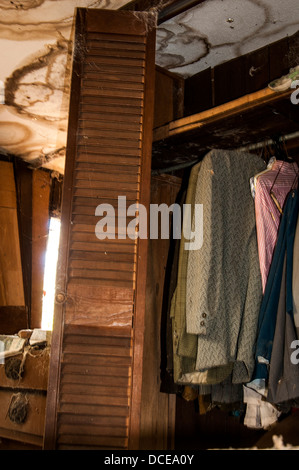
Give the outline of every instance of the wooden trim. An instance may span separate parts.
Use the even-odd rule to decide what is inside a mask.
[[[120,34],[130,35],[130,30],[128,27],[126,22],[119,21],[121,17],[129,19],[127,20],[132,20],[132,11],[106,10],[101,10],[101,15],[94,15],[94,9],[88,9],[86,15],[86,28],[87,32],[96,32],[101,31],[101,33],[111,33],[111,31],[116,31]],[[144,32],[147,26],[147,17],[141,12],[136,12],[136,20],[134,26],[133,34],[143,36]],[[81,8],[78,10],[82,10]]]
[[[137,263],[136,286],[133,336],[132,392],[131,396],[129,438],[129,449],[137,450],[139,448],[140,428],[140,413],[142,390],[143,345],[144,341],[145,303],[147,269],[148,239],[139,239],[137,250]],[[144,109],[142,160],[140,180],[140,203],[149,209],[150,199],[151,158],[152,140],[152,134],[154,115],[154,110],[155,66],[155,42],[156,34],[153,28],[148,34],[146,57]]]
[[[59,393],[61,345],[62,341],[64,321],[63,322],[64,304],[55,303],[55,309],[51,348],[49,372],[48,393],[47,399],[44,442],[43,446],[45,450],[51,450],[55,449],[56,439],[57,410]],[[70,233],[71,228],[72,198],[75,158],[66,158],[65,175],[63,185],[61,228],[60,238],[59,261],[57,268],[56,287],[56,292],[65,292],[67,285],[67,273]],[[67,149],[67,155],[75,155],[77,140],[76,131],[79,113],[79,107],[81,71],[81,67],[80,56],[82,56],[82,51],[77,51],[75,42],[73,69],[72,72],[71,95],[78,99],[70,101]],[[78,31],[83,32],[85,10],[78,9],[78,13],[76,16],[76,27]]]
[[[31,315],[31,291],[32,269],[32,171],[30,170],[25,162],[18,158],[14,158],[13,164],[16,188],[18,221],[20,244],[22,267],[25,303],[27,312],[26,313],[26,320],[27,328],[31,327],[30,323]]]
[[[255,107],[261,106],[267,104],[287,98],[291,94],[293,90],[286,90],[288,91],[278,93],[273,91],[269,88],[265,88],[256,92],[248,94],[242,97],[219,106],[184,118],[179,119],[155,129],[153,136],[153,141],[155,142],[186,133],[192,131],[198,130],[208,124],[214,123],[250,110]]]
[[[43,286],[45,266],[45,255],[47,248],[47,244],[49,232],[49,205],[51,186],[51,177],[49,172],[42,169],[38,169],[32,173],[32,242],[31,251],[32,255],[31,294],[30,329],[41,328],[42,318],[43,296]]]
[[[161,24],[174,17],[178,15],[187,11],[197,5],[206,1],[207,0],[142,0],[133,0],[119,9],[121,10],[146,11],[152,11],[155,7],[158,12],[158,17],[157,24]]]
[[[33,445],[38,447],[42,447],[43,440],[42,436],[40,436],[15,430],[12,430],[0,427],[0,434],[2,438],[7,439],[8,439],[22,443],[24,445],[28,444]],[[14,450],[20,450],[18,448]]]

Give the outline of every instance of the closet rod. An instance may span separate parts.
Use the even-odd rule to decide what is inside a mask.
[[[164,168],[165,169],[152,170],[152,175],[157,175],[167,173],[181,169],[187,168],[197,163],[200,160],[194,160],[192,161],[187,162],[180,164],[174,165],[170,167]],[[254,144],[249,144],[245,146],[236,148],[234,149],[237,150],[244,151],[249,150],[253,150],[262,148],[267,145],[271,145],[275,142],[271,139],[267,139],[269,140],[262,141]],[[295,138],[299,138],[299,131],[293,133],[282,136],[278,139],[281,141],[286,141],[291,140]]]
[[[262,148],[266,145],[270,145],[274,144],[274,141],[272,139],[268,139],[268,140],[254,144],[251,144],[238,148],[238,150],[242,151],[260,149],[258,148]],[[296,138],[299,137],[299,131],[293,133],[278,137],[280,142],[291,140]]]

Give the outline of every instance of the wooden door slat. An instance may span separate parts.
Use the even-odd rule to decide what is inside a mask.
[[[87,48],[93,47],[96,48],[100,48],[101,50],[110,49],[114,49],[136,51],[141,51],[144,53],[146,50],[145,44],[143,43],[132,42],[123,40],[124,41],[116,40],[118,41],[112,40],[106,36],[101,37],[95,36],[93,37],[88,34],[88,38],[85,43]],[[124,36],[121,37],[124,38]]]
[[[97,45],[97,48],[94,44],[86,44],[88,56],[88,60],[92,60],[95,58],[104,58],[108,57],[111,58],[115,58],[115,62],[124,59],[132,59],[134,63],[141,61],[142,65],[144,62],[145,56],[144,51],[137,50],[133,48],[131,50],[128,48],[119,48],[110,43],[112,47],[107,47],[108,43],[101,43]]]
[[[120,43],[136,45],[137,47],[141,45],[146,45],[146,37],[138,36],[133,35],[135,34],[128,34],[128,32],[125,33],[127,34],[122,34],[109,32],[109,34],[105,33],[97,32],[90,31],[88,34],[88,38],[89,40],[109,42],[113,44],[114,43]]]
[[[90,404],[86,402],[82,404],[78,403],[64,403],[60,402],[59,414],[66,414],[69,416],[80,416],[84,419],[85,415],[88,421],[92,415],[96,418],[101,419],[106,416],[108,419],[118,417],[123,417],[128,419],[128,406],[107,406]]]
[[[129,74],[110,72],[104,72],[100,70],[96,71],[85,71],[83,75],[83,79],[88,80],[93,80],[100,81],[104,84],[105,83],[123,83],[127,85],[130,84],[134,84],[142,87],[144,83],[144,78],[140,79],[140,77],[135,78],[135,75]]]
[[[103,426],[105,425],[83,424],[66,424],[62,423],[59,429],[61,434],[78,435],[82,435],[86,436],[90,435],[101,436],[126,437],[128,436],[128,431],[127,427],[113,426],[109,425]]]
[[[100,416],[92,414],[83,416],[80,414],[76,414],[74,415],[70,413],[65,412],[61,412],[59,418],[59,422],[64,424],[81,425],[89,424],[99,426],[123,427],[128,428],[128,419],[124,416]]]
[[[117,356],[109,357],[101,356],[100,359],[95,355],[89,355],[87,354],[81,355],[77,353],[64,352],[63,357],[63,364],[76,366],[81,365],[88,367],[92,372],[96,368],[98,375],[117,376],[128,377],[130,372],[131,362],[131,356]]]

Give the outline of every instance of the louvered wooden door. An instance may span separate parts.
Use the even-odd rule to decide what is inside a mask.
[[[97,205],[105,203],[115,208],[116,221],[118,214],[118,196],[126,196],[127,206],[133,203],[149,204],[151,148],[153,119],[154,83],[155,19],[152,14],[100,10],[77,9],[77,14],[66,163],[63,195],[61,240],[57,274],[56,299],[47,402],[44,449],[138,449],[141,391],[147,240],[118,237],[117,226],[114,239],[99,240],[95,234],[95,227],[100,218],[95,216]]]

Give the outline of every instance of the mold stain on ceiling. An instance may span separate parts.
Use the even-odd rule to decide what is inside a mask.
[[[68,116],[72,49],[72,36],[74,32],[74,16],[76,7],[84,7],[110,9],[117,9],[126,4],[127,0],[0,0],[0,46],[1,62],[0,83],[2,100],[0,106],[0,153],[22,157],[34,168],[43,167],[63,174],[64,168]]]
[[[130,2],[126,0],[0,0],[0,51],[1,59],[0,82],[0,153],[19,156],[36,168],[42,166],[63,174],[64,168],[69,99],[72,41],[75,7],[84,7],[110,9],[118,9]],[[299,20],[298,0],[276,0],[207,0],[187,11],[161,24],[157,31],[156,63],[161,66],[184,77],[188,77],[205,69],[252,51],[297,31]]]
[[[185,77],[193,75],[209,67],[213,67],[221,63],[248,53],[296,32],[299,28],[299,7],[298,0],[238,0],[206,0],[188,11],[177,16],[160,25],[157,34],[157,49],[156,60],[159,65]]]

